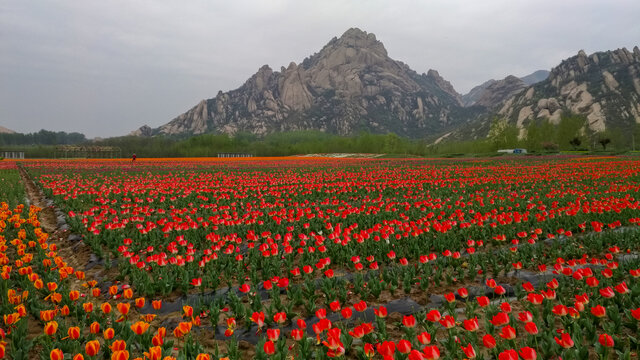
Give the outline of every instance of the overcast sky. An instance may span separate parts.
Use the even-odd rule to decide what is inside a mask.
[[[317,51],[332,38],[354,26],[377,35],[392,58],[403,61],[420,74],[434,68],[461,93],[491,78],[499,79],[511,74],[523,76],[539,69],[548,69],[583,49],[589,54],[593,52],[640,45],[640,0],[526,0],[415,1],[403,0],[319,0],[205,1],[123,0],[119,1],[65,0],[38,1],[0,0],[0,125],[21,132],[33,132],[41,129],[82,132],[89,137],[125,135],[143,125],[160,126],[193,106],[202,99],[214,97],[219,90],[227,91],[238,87],[265,63],[276,70],[292,61],[297,63]]]

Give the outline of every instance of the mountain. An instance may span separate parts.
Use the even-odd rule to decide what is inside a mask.
[[[472,106],[482,94],[486,89],[488,87],[498,81],[491,79],[473,88],[466,94],[462,95],[462,102],[464,106]]]
[[[596,132],[603,131],[609,127],[628,129],[640,122],[640,51],[636,45],[632,53],[625,48],[610,51],[598,52],[588,56],[582,50],[576,55],[563,61],[553,69],[546,80],[533,85],[505,102],[498,114],[507,118],[521,128],[534,119],[546,118],[554,123],[558,123],[563,112],[569,112],[586,116],[589,129]]]
[[[486,137],[490,127],[491,120],[495,117],[506,119],[517,127],[521,138],[526,135],[526,128],[533,120],[546,119],[555,124],[559,124],[563,114],[575,114],[584,116],[586,120],[584,130],[596,133],[615,128],[623,133],[630,133],[640,121],[640,50],[636,45],[632,52],[624,48],[611,51],[597,52],[589,56],[583,51],[563,61],[557,66],[553,68],[546,79],[525,88],[503,102],[494,110],[468,122],[454,131],[447,134],[447,140],[476,139]]]
[[[533,73],[526,76],[519,78],[527,85],[532,85],[539,82],[543,81],[549,77],[550,71],[546,70],[538,70]]]
[[[531,74],[520,78],[510,75],[504,79],[497,81],[492,79],[471,89],[469,93],[462,95],[462,102],[464,106],[480,105],[489,108],[493,108],[525,88],[530,85],[537,83],[546,79],[550,72],[546,70],[538,70]]]
[[[131,135],[189,135],[207,133],[223,133],[230,134],[245,132],[261,135],[274,132],[302,130],[319,130],[342,135],[354,134],[364,130],[376,133],[394,132],[400,136],[419,137],[437,134],[453,128],[461,122],[476,115],[477,109],[465,109],[462,105],[462,98],[448,81],[442,78],[436,70],[429,70],[427,74],[418,74],[402,62],[390,58],[383,44],[372,34],[352,27],[339,38],[333,38],[317,53],[305,59],[299,65],[293,62],[276,72],[265,64],[238,89],[226,92],[219,91],[214,98],[203,100],[191,109],[156,129],[143,126]]]
[[[2,126],[0,126],[0,133],[9,134],[15,134],[16,132],[7,128],[6,128]]]
[[[518,78],[510,75],[504,79],[491,83],[484,89],[478,93],[473,105],[478,105],[490,109],[494,108],[505,100],[522,91],[526,86],[525,82]]]

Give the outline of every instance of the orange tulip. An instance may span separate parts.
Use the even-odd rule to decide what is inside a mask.
[[[94,321],[94,322],[90,324],[90,332],[93,334],[98,334],[100,331],[100,324],[98,322]]]
[[[150,325],[149,323],[139,321],[131,325],[131,329],[134,330],[132,331],[138,335],[141,335],[147,331]]]
[[[205,354],[201,353],[197,355],[196,360],[211,360],[211,358],[209,354]]]
[[[155,346],[160,346],[164,344],[164,340],[163,337],[158,334],[157,334],[153,336],[152,340],[152,344]]]
[[[143,314],[145,315],[141,315],[141,317],[144,321],[149,322],[151,322],[158,316],[154,314]]]
[[[111,296],[115,296],[118,292],[118,286],[116,285],[114,285],[109,287],[109,293]]]
[[[76,354],[73,358],[73,360],[84,360],[84,356],[81,354]]]
[[[162,301],[160,300],[154,300],[153,302],[152,300],[152,305],[153,309],[158,310],[160,310],[162,305]]]
[[[88,302],[83,304],[84,311],[87,313],[89,313],[93,311],[94,305],[92,302]]]
[[[133,290],[130,288],[128,288],[123,290],[123,297],[126,299],[131,299],[133,296]]]
[[[68,316],[70,312],[69,306],[65,305],[60,309],[60,314],[63,316]]]
[[[52,336],[57,332],[58,324],[56,321],[51,321],[47,323],[46,323],[44,327],[44,333],[49,336]]]
[[[6,325],[11,325],[16,323],[20,318],[19,313],[11,313],[13,314],[4,315],[4,321]]]
[[[93,288],[91,289],[92,291],[92,296],[97,298],[98,297],[100,296],[101,292],[102,291],[98,288]]]
[[[42,289],[44,285],[43,281],[40,279],[36,279],[38,280],[35,280],[33,284],[36,289]]]
[[[191,306],[185,305],[187,306],[183,306],[183,310],[184,314],[183,317],[192,317],[193,313],[193,308]]]
[[[185,323],[186,322],[182,322],[174,329],[173,333],[175,337],[180,338],[184,336],[190,332],[191,327],[192,323],[191,322]]]
[[[162,348],[159,346],[155,346],[150,348],[149,347],[149,352],[144,352],[145,357],[149,359],[150,360],[161,360],[162,358]]]
[[[56,304],[61,302],[62,298],[62,294],[53,292],[50,296],[51,301]]]
[[[50,355],[50,359],[53,360],[63,360],[64,356],[62,350],[56,348],[56,349],[51,350]]]
[[[79,280],[84,280],[85,278],[85,273],[82,271],[76,271],[75,274],[76,274],[76,278]]]
[[[47,285],[48,290],[51,292],[55,291],[57,289],[58,285],[57,283],[53,282],[48,282]]]
[[[71,301],[75,301],[80,297],[80,293],[79,292],[74,290],[69,292],[69,297]]]
[[[112,309],[112,307],[108,302],[107,304],[106,302],[101,304],[101,309],[104,314],[108,314],[111,313]]]
[[[100,349],[100,344],[98,340],[93,340],[88,342],[87,342],[85,346],[85,351],[87,355],[91,357],[95,356],[99,353]]]
[[[119,312],[124,316],[126,316],[129,312],[130,308],[130,304],[126,303],[119,303],[116,305]]]
[[[113,352],[120,351],[122,351],[126,349],[126,342],[123,340],[116,340],[111,344],[110,348]]]
[[[56,310],[42,310],[44,311],[40,311],[40,319],[43,321],[51,321],[56,316],[57,312]]]
[[[104,339],[107,340],[111,340],[115,335],[115,330],[112,328],[108,328],[104,330],[103,335]]]
[[[75,340],[79,338],[80,334],[80,328],[78,327],[69,327],[67,331],[68,337],[73,340]]]
[[[144,297],[140,297],[135,299],[135,305],[137,308],[141,308],[144,307],[145,303],[145,299]]]
[[[111,360],[128,360],[129,358],[129,352],[125,350],[120,350],[122,351],[116,351],[112,353]]]

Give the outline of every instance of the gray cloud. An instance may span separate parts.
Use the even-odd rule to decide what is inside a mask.
[[[292,61],[299,62],[350,27],[357,27],[376,34],[393,58],[404,62],[418,72],[436,69],[461,93],[491,78],[502,78],[510,74],[522,76],[539,69],[548,69],[583,48],[587,53],[637,45],[640,38],[640,2],[634,0],[590,1],[562,0],[411,1],[351,0],[187,1],[84,1],[62,0],[37,1],[3,0],[0,7],[0,125],[23,132],[45,129],[83,132],[91,137],[123,135],[144,124],[158,127],[203,99],[213,97],[219,91],[237,88],[264,63],[278,69]]]

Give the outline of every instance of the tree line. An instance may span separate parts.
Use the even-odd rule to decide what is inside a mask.
[[[119,148],[122,156],[127,157],[135,153],[139,157],[215,157],[219,153],[240,153],[258,156],[284,156],[302,154],[343,153],[373,153],[416,156],[479,154],[495,154],[498,149],[525,148],[530,152],[537,153],[576,150],[582,151],[605,150],[623,151],[636,148],[635,139],[640,139],[640,124],[630,130],[612,129],[597,133],[590,131],[585,117],[573,114],[565,115],[555,124],[545,120],[534,120],[520,129],[504,119],[496,118],[490,124],[487,138],[464,141],[444,141],[437,143],[433,141],[404,138],[393,133],[375,134],[364,132],[351,136],[341,136],[315,131],[301,131],[271,134],[261,137],[248,133],[239,133],[232,136],[224,134],[205,134],[182,139],[164,136],[148,137],[125,136],[89,141],[82,134],[46,131],[30,134],[0,134],[0,146],[5,149],[25,150],[27,157],[47,158],[57,156],[54,145],[72,144],[94,146],[110,146]]]

